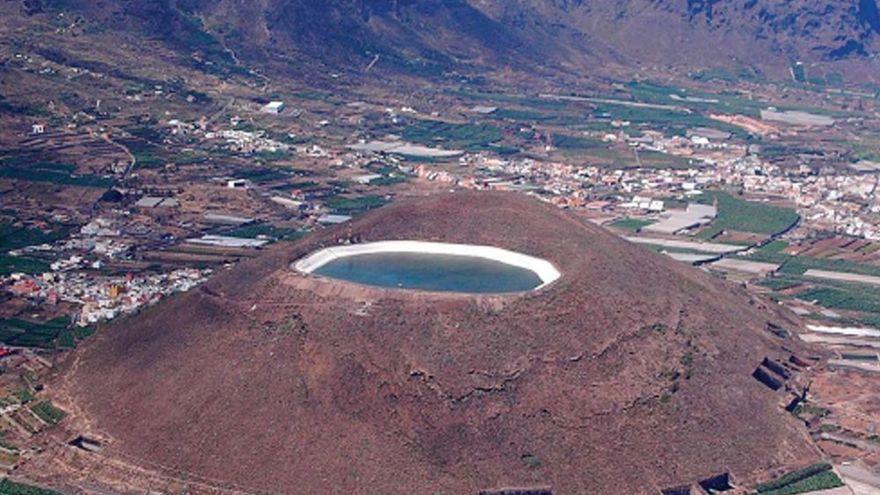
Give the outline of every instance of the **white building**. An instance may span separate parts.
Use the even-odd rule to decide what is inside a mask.
[[[364,184],[364,185],[368,184],[374,180],[382,178],[382,176],[378,174],[364,174],[366,175],[361,175],[354,178],[354,181],[360,184]]]
[[[325,214],[318,218],[317,221],[322,224],[327,225],[332,225],[344,223],[350,221],[352,217],[347,215]]]
[[[272,101],[262,107],[261,111],[264,113],[273,114],[279,114],[284,110],[285,106],[283,101]]]

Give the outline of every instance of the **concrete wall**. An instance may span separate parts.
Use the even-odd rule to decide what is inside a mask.
[[[542,283],[538,288],[543,287],[558,279],[561,275],[553,264],[545,260],[504,249],[488,246],[428,242],[404,240],[400,241],[383,241],[361,244],[346,245],[327,248],[315,252],[295,262],[292,266],[298,271],[309,274],[328,263],[336,259],[364,254],[387,253],[412,253],[435,254],[476,257],[495,261],[532,271],[541,279]]]

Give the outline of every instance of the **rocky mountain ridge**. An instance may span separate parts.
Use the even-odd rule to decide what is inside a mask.
[[[257,62],[288,64],[304,59],[343,71],[362,72],[368,67],[432,76],[477,69],[555,70],[592,71],[608,66],[692,70],[700,68],[745,69],[783,79],[794,61],[828,66],[823,70],[872,74],[876,64],[868,63],[880,49],[880,14],[875,0],[670,0],[445,0],[441,2],[406,0],[185,0],[95,2],[84,0],[29,0],[22,5],[31,14],[58,9],[73,11],[106,28],[133,30],[180,45],[182,49],[199,50],[218,42]]]

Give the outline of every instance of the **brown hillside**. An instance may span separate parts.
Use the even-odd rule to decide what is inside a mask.
[[[765,357],[788,358],[767,330],[768,321],[787,328],[796,324],[753,300],[743,290],[635,246],[550,206],[519,195],[459,193],[397,203],[346,225],[276,249],[213,278],[203,288],[169,300],[99,333],[80,354],[66,381],[68,392],[101,435],[112,439],[109,451],[270,493],[465,494],[502,486],[553,486],[555,494],[646,494],[727,471],[745,482],[764,469],[810,463],[815,455],[793,418],[779,408],[783,398],[750,376]],[[546,258],[558,266],[563,278],[540,292],[527,295],[471,297],[381,290],[299,275],[288,268],[291,260],[339,240],[419,239],[494,245]]]

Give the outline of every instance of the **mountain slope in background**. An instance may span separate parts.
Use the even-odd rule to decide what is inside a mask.
[[[158,2],[65,0],[27,0],[30,9],[51,8],[74,9],[109,26],[135,30],[192,48],[194,42],[216,38],[253,60],[268,63],[285,61],[277,66],[282,69],[292,61],[306,59],[344,71],[361,72],[378,56],[376,67],[433,75],[475,67],[510,68],[528,71],[565,68],[580,72],[600,66],[695,69],[707,67],[748,68],[782,78],[793,61],[823,64],[857,78],[872,77],[877,65],[863,63],[880,50],[880,15],[875,0],[670,0],[446,0],[439,2],[412,0],[164,0]]]
[[[838,73],[848,80],[874,80],[878,73],[876,64],[866,64],[880,48],[880,21],[875,0],[800,0],[754,0],[736,1],[714,0],[619,0],[606,2],[591,0],[487,0],[480,3],[487,15],[524,33],[549,33],[572,46],[585,48],[605,62],[612,62],[625,68],[689,71],[711,68],[725,69],[735,73],[744,71],[778,79],[788,77],[792,62],[801,61],[825,74]]]

